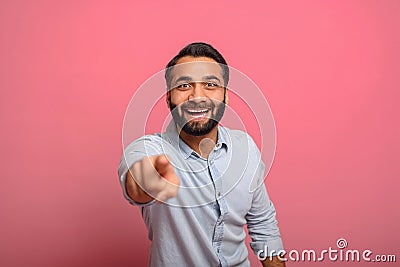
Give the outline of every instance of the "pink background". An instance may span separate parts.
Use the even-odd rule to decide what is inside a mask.
[[[245,3],[202,1],[164,1],[4,1],[0,2],[0,112],[1,133],[0,228],[0,266],[146,266],[149,244],[139,210],[127,204],[122,197],[116,172],[122,151],[121,130],[125,110],[135,90],[149,77],[161,69],[180,48],[192,41],[206,41],[218,48],[232,66],[246,73],[262,88],[274,113],[277,130],[277,151],[275,161],[266,182],[277,209],[282,235],[286,249],[322,249],[336,248],[336,240],[341,237],[346,238],[350,249],[370,249],[376,254],[396,254],[399,262],[400,188],[399,139],[400,33],[400,2],[396,0],[376,1],[262,1]],[[292,263],[287,266],[346,266],[343,262],[332,263],[326,260],[322,263]],[[376,264],[370,266],[395,266],[399,263]]]

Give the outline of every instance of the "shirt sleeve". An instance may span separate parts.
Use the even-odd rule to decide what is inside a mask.
[[[157,139],[151,136],[145,136],[128,145],[124,150],[121,158],[118,170],[118,174],[124,197],[127,199],[130,204],[137,206],[146,206],[151,204],[155,202],[155,200],[145,203],[139,203],[130,198],[127,192],[126,187],[126,175],[127,173],[135,162],[142,159],[143,157],[156,155],[162,153],[157,144]]]
[[[262,161],[260,161],[255,175],[256,181],[256,188],[253,194],[252,205],[246,216],[247,226],[249,234],[252,240],[250,246],[255,254],[261,257],[267,256],[275,256],[284,250],[276,217],[276,211],[274,206],[268,195],[264,181],[265,166]]]

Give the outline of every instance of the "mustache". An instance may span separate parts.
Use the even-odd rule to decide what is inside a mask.
[[[206,109],[211,109],[215,107],[215,104],[213,103],[207,103],[203,102],[197,103],[193,101],[189,101],[182,104],[181,104],[180,108],[183,109],[202,109],[202,108]]]

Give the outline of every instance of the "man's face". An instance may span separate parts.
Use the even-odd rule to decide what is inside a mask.
[[[202,136],[208,134],[218,123],[224,114],[226,98],[226,91],[223,87],[224,83],[221,66],[211,58],[203,57],[195,57],[187,56],[180,59],[174,67],[172,71],[171,88],[167,94],[167,102],[174,120],[177,125],[187,134],[197,136]]]

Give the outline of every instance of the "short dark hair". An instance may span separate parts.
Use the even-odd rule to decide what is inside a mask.
[[[186,56],[199,57],[207,57],[212,59],[219,63],[221,67],[223,72],[224,86],[226,87],[228,83],[229,79],[229,68],[226,61],[222,55],[213,47],[209,44],[202,42],[195,42],[186,46],[167,64],[166,68],[165,77],[168,89],[171,85],[171,75],[172,67],[177,64],[178,60]]]

